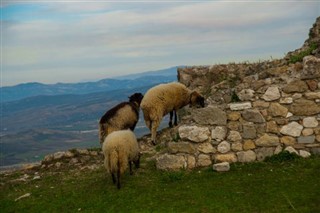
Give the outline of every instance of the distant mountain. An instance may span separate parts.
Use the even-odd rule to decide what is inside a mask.
[[[177,68],[180,67],[185,67],[183,66],[176,66],[174,67],[173,67],[166,69],[154,71],[143,72],[141,73],[132,74],[116,77],[113,79],[126,80],[132,80],[137,79],[143,77],[155,77],[159,76],[168,77],[177,76]]]
[[[176,71],[177,67],[173,67],[167,69],[136,74],[119,77],[116,79],[103,79],[95,82],[73,83],[42,84],[40,83],[30,83],[20,84],[15,86],[5,87],[0,88],[1,98],[0,102],[5,102],[19,100],[30,97],[34,96],[43,95],[51,95],[82,94],[86,94],[106,91],[110,91],[122,89],[130,89],[146,85],[156,84],[158,83],[176,81],[177,79],[177,75]]]
[[[52,96],[42,95],[26,98],[19,100],[1,103],[0,142],[0,166],[3,166],[40,160],[46,154],[61,150],[84,147],[99,147],[98,136],[98,122],[102,115],[110,108],[123,101],[128,101],[128,96],[136,92],[144,93],[155,84],[148,84],[148,85],[127,89],[122,89],[104,92],[100,92],[85,94],[51,95]],[[144,123],[142,112],[134,133],[139,137],[149,132]],[[145,81],[139,81],[140,83]]]

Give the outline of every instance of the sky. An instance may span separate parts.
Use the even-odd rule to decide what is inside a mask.
[[[9,86],[29,82],[53,83],[62,82],[66,83],[92,81],[145,71],[158,70],[180,65],[208,65],[235,62],[267,60],[283,57],[287,52],[301,47],[308,36],[309,29],[320,14],[320,1],[199,1],[173,1],[167,0],[157,1],[153,0],[135,1],[70,0],[66,1],[58,0],[1,0],[1,86]]]

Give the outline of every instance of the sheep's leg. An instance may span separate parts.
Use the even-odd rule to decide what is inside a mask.
[[[174,111],[174,125],[177,126],[177,114],[175,110]]]
[[[172,122],[173,115],[173,111],[171,111],[170,114],[169,127],[172,128],[173,127]]]
[[[129,161],[129,165],[130,175],[133,175],[132,166],[132,161]]]
[[[118,155],[117,170],[117,188],[120,189],[121,187],[120,179],[121,173],[120,168],[121,170],[121,165],[119,157],[119,149],[118,151]]]
[[[118,168],[117,175],[117,188],[120,189],[121,188],[120,177],[121,173],[120,175],[120,168]]]
[[[159,120],[154,120],[156,121],[152,121],[151,126],[151,137],[153,145],[156,145],[156,141],[157,129],[159,125],[160,121],[159,123]]]
[[[112,175],[112,179],[114,185],[116,182],[115,174],[113,172]]]

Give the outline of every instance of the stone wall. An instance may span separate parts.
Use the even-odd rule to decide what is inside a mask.
[[[158,169],[178,169],[183,168],[192,169],[196,167],[206,167],[221,162],[222,167],[229,165],[224,163],[262,161],[267,157],[285,150],[296,153],[307,158],[311,153],[320,154],[320,58],[312,56],[306,56],[301,63],[289,64],[285,59],[251,64],[246,63],[182,68],[178,69],[178,80],[190,88],[198,90],[205,95],[207,104],[206,108],[192,109],[186,107],[180,111],[180,118],[181,122],[176,130],[178,137],[165,143],[166,150],[156,157],[156,164]]]

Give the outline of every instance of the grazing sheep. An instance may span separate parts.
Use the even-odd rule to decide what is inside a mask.
[[[143,97],[144,96],[140,93],[135,93],[129,97],[129,102],[123,102],[117,105],[106,112],[101,118],[99,122],[99,134],[100,144],[102,144],[106,136],[112,132],[118,130],[131,129],[132,131],[134,130],[139,118],[140,104]]]
[[[102,148],[104,155],[104,165],[108,172],[111,173],[113,182],[115,185],[117,182],[117,187],[119,190],[121,186],[120,179],[121,176],[127,168],[129,163],[130,172],[131,176],[133,174],[132,169],[132,163],[135,163],[136,168],[139,168],[140,160],[139,146],[136,138],[133,132],[129,130],[122,130],[118,131],[115,131],[108,135],[105,140]],[[117,174],[117,180],[116,176]]]
[[[151,135],[152,143],[156,145],[156,132],[159,125],[162,119],[166,114],[170,113],[170,119],[169,126],[172,127],[172,118],[174,113],[175,117],[174,124],[177,125],[177,120],[176,111],[181,108],[189,104],[189,106],[197,106],[204,107],[204,98],[200,94],[195,91],[191,91],[184,85],[180,83],[176,82],[171,82],[173,83],[161,84],[156,86],[148,90],[141,102],[141,108],[143,112],[146,125],[151,131]]]

